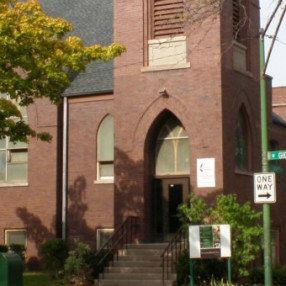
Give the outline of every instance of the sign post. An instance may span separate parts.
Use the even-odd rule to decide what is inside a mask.
[[[226,224],[216,225],[189,225],[189,235],[190,257],[190,286],[194,286],[194,272],[193,268],[192,259],[222,258],[229,258],[231,257],[231,238],[230,225]],[[231,283],[231,260],[229,259],[228,262],[228,282]]]
[[[266,82],[265,69],[265,61],[264,38],[266,31],[262,29],[260,32],[259,49],[260,71],[260,111],[261,133],[262,167],[262,172],[269,172],[267,153],[268,153],[268,133],[267,110]],[[270,204],[264,202],[263,207],[263,226],[264,248],[264,282],[265,286],[272,286],[272,274],[271,251],[271,225],[270,220],[271,216],[270,211]]]

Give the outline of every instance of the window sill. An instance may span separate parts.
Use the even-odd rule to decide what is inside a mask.
[[[28,183],[0,183],[0,188],[3,187],[24,187],[28,186]]]
[[[246,70],[236,68],[232,69],[236,72],[240,73],[251,78],[253,78],[253,74],[250,72]]]
[[[239,175],[252,176],[253,176],[253,172],[245,170],[240,170],[236,169],[235,172],[235,174]]]
[[[114,184],[114,179],[107,179],[105,180],[96,180],[93,182],[95,185],[104,184]]]
[[[174,64],[151,66],[142,67],[141,70],[141,72],[152,72],[157,71],[170,70],[179,69],[190,68],[190,64],[188,61],[187,63],[179,64]]]

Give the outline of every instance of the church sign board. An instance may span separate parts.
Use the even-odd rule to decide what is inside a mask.
[[[190,258],[199,258],[203,259],[208,258],[212,258],[231,257],[231,244],[230,225],[226,225],[222,224],[221,225],[217,224],[218,225],[189,225],[189,236],[190,254]]]

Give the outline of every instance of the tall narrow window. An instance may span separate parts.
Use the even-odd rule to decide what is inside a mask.
[[[240,8],[240,4],[241,0],[233,0],[233,37],[239,41],[240,37],[240,32],[239,34],[240,26],[240,14],[241,16]]]
[[[18,142],[14,143],[10,141],[8,137],[0,139],[0,184],[20,184],[27,183],[28,177],[27,171],[28,167],[28,147],[27,143],[22,142]],[[18,106],[22,114],[24,120],[27,121],[27,115],[26,108]],[[2,94],[1,97],[6,97],[4,98],[9,99],[7,95]],[[16,101],[12,103],[17,104]]]
[[[114,124],[112,116],[108,115],[103,120],[100,125],[97,136],[97,152],[98,180],[109,180],[113,179],[114,175]]]
[[[149,68],[145,69],[146,71],[155,70],[166,70],[171,69],[186,68],[190,67],[190,63],[187,60],[187,55],[186,36],[184,35],[185,17],[185,7],[184,0],[148,0],[149,5],[148,26],[148,54],[146,64]]]
[[[184,16],[184,0],[153,0],[153,34],[152,32],[153,38],[171,37],[183,34]]]
[[[250,51],[249,53],[250,45],[250,26],[251,22],[249,20],[249,1],[243,0],[232,0],[233,12],[233,27],[232,27],[234,43],[233,49],[234,51],[234,68],[244,72],[250,70]]]
[[[247,33],[248,13],[248,6],[245,0],[233,0],[233,38],[239,42],[244,42],[246,41]]]
[[[156,145],[156,166],[155,171],[156,175],[170,175],[189,174],[190,169],[189,166],[189,140],[186,131],[178,120],[174,118],[170,118],[165,124],[162,128],[157,138]]]
[[[250,148],[248,127],[242,109],[239,113],[237,122],[236,126],[235,141],[235,166],[237,170],[240,170],[245,171],[249,170],[249,164],[250,166],[249,158]]]

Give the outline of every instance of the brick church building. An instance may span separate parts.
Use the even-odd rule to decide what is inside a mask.
[[[253,182],[253,173],[261,171],[260,116],[259,27],[259,0],[243,1],[243,10],[237,0],[225,1],[220,12],[216,6],[211,13],[200,16],[185,7],[183,0],[84,0],[80,1],[68,0],[55,1],[40,0],[43,10],[50,15],[67,19],[74,25],[74,33],[82,38],[86,45],[96,43],[107,45],[113,42],[119,42],[126,46],[127,52],[113,61],[106,63],[98,62],[91,64],[85,72],[77,75],[68,89],[63,92],[63,105],[57,108],[44,99],[27,108],[28,122],[37,130],[51,132],[54,141],[48,143],[31,140],[28,145],[12,147],[4,142],[1,146],[1,168],[4,175],[0,177],[1,200],[0,231],[0,243],[23,242],[27,247],[27,259],[37,257],[40,244],[50,237],[78,238],[98,248],[107,236],[129,216],[139,216],[142,222],[141,240],[150,242],[164,240],[178,229],[179,223],[176,217],[176,207],[186,200],[191,192],[204,197],[211,203],[218,194],[236,193],[240,202],[250,201],[256,208],[261,210],[261,205],[254,205]],[[282,239],[286,234],[285,197],[283,193],[286,182],[285,174],[277,174],[277,202],[271,206],[273,237],[273,259],[278,263],[286,263],[286,246]],[[271,78],[267,78],[269,141],[269,149],[286,149],[286,122],[272,113]],[[14,166],[9,155],[15,151],[22,154]],[[282,162],[276,163],[286,168],[286,164]]]

